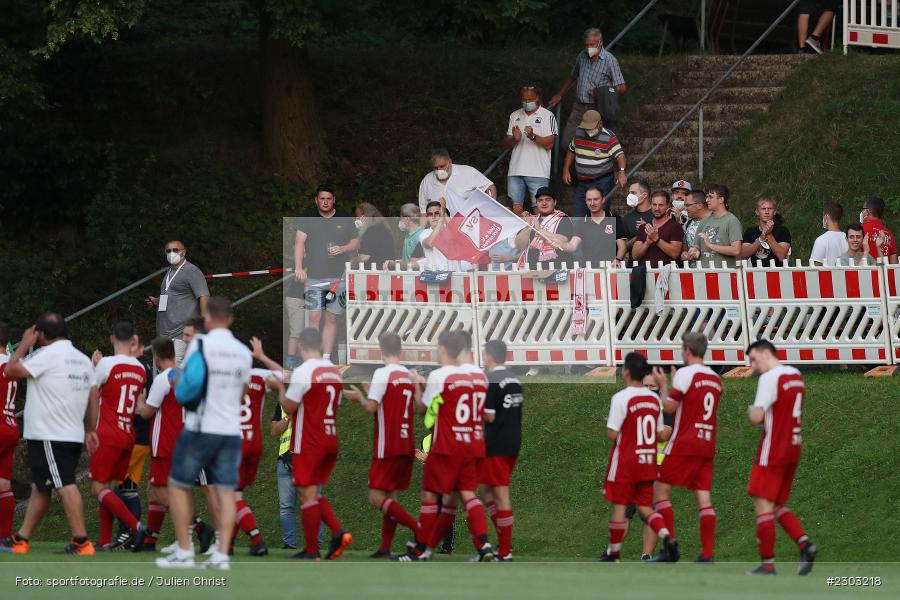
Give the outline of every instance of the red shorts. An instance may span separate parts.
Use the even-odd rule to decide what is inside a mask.
[[[237,489],[241,490],[252,485],[255,481],[262,454],[261,449],[257,452],[243,454],[239,468],[239,481]]]
[[[604,498],[613,504],[624,505],[634,504],[638,506],[652,506],[653,496],[653,481],[640,481],[618,482],[606,480],[604,486]]]
[[[18,438],[0,438],[0,479],[12,480],[13,463],[14,455],[18,442]]]
[[[711,491],[712,486],[714,461],[712,457],[677,455],[668,455],[658,469],[658,478],[660,482],[693,490]]]
[[[478,463],[480,459],[476,457],[468,457],[438,454],[430,452],[425,462],[422,485],[423,490],[442,494],[457,491],[476,491],[479,475]]]
[[[501,487],[508,487],[510,482],[511,475],[517,462],[518,456],[490,456],[486,457],[480,461],[479,478],[480,483],[492,486]]]
[[[797,468],[797,463],[763,467],[755,463],[750,474],[747,492],[750,496],[763,498],[774,502],[779,506],[787,503],[791,490],[795,473]]]
[[[89,471],[91,481],[102,483],[119,482],[124,480],[128,472],[129,465],[131,460],[132,448],[122,448],[110,446],[105,446],[101,444],[91,457]]]
[[[301,453],[292,455],[292,460],[293,482],[295,486],[325,485],[328,481],[331,473],[336,463],[337,453],[322,454],[318,453]]]
[[[149,482],[151,486],[159,487],[163,487],[167,486],[171,464],[171,458],[167,457],[163,458],[151,457]]]
[[[409,488],[413,469],[414,456],[396,455],[380,459],[372,457],[368,482],[368,488],[386,491],[405,490]]]

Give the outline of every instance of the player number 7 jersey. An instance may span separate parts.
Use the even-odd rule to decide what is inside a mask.
[[[306,361],[292,373],[290,385],[285,395],[289,400],[299,403],[292,426],[292,450],[294,454],[307,453],[329,454],[338,452],[338,440],[336,422],[336,415],[340,402],[342,390],[342,379],[340,373],[330,361],[323,359],[312,359]]]

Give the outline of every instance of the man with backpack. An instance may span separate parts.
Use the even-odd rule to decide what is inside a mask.
[[[231,305],[227,299],[214,297],[207,302],[205,321],[208,332],[203,338],[193,339],[187,350],[182,371],[175,386],[176,397],[186,410],[184,429],[177,440],[172,457],[168,488],[170,508],[179,544],[178,549],[166,557],[157,559],[157,566],[164,568],[190,568],[194,566],[194,551],[187,531],[194,513],[192,488],[201,469],[205,469],[215,487],[220,506],[219,525],[221,536],[218,548],[204,564],[205,568],[230,570],[228,553],[235,519],[234,490],[238,483],[238,469],[241,457],[241,439],[240,420],[241,402],[251,375],[252,357],[250,350],[233,336],[230,330],[233,320]]]

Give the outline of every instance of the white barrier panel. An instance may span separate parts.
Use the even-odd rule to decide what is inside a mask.
[[[603,271],[585,269],[584,294],[586,305],[585,334],[575,335],[571,333],[575,290],[575,270],[569,270],[567,279],[561,283],[544,283],[547,271],[480,272],[476,274],[478,301],[477,311],[479,338],[483,341],[500,338],[508,347],[507,363],[518,365],[611,365],[607,316],[605,308]]]
[[[747,339],[744,333],[746,325],[738,270],[726,267],[685,270],[674,268],[670,269],[668,293],[664,297],[662,313],[657,316],[654,305],[654,296],[660,268],[647,269],[646,289],[642,304],[632,310],[630,285],[632,274],[630,267],[608,270],[610,311],[613,324],[612,341],[615,364],[621,364],[626,354],[633,351],[643,354],[653,364],[681,364],[681,338],[687,331],[702,331],[709,338],[708,364],[743,365]]]
[[[443,286],[422,284],[419,280],[419,273],[414,271],[386,271],[355,269],[347,272],[347,320],[348,354],[351,363],[381,363],[381,355],[378,344],[378,336],[385,331],[398,332],[403,342],[403,361],[408,364],[437,364],[437,338],[442,330],[463,328],[472,332],[475,308],[471,292],[471,275],[467,273],[454,273],[450,282]]]
[[[888,364],[889,341],[885,329],[882,266],[803,266],[799,265],[776,269],[761,267],[747,267],[745,271],[746,299],[750,339],[768,338],[778,349],[779,357],[792,364],[812,363],[851,364]]]
[[[889,329],[889,339],[890,345],[893,349],[893,364],[900,364],[900,265],[888,265],[886,269],[886,295],[887,317]]]
[[[849,45],[900,49],[900,28],[897,17],[898,4],[896,0],[892,3],[888,0],[844,0],[843,18],[844,22],[843,43],[844,55]]]

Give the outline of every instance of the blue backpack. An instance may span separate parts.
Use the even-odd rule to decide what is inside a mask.
[[[203,339],[197,339],[197,350],[189,356],[183,367],[175,389],[176,400],[188,411],[197,411],[206,395],[208,377],[207,366],[203,352]]]

